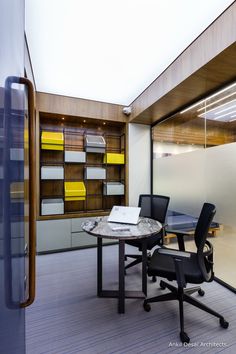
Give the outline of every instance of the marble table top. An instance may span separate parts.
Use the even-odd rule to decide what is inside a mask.
[[[85,221],[82,225],[82,229],[88,233],[94,236],[103,238],[114,239],[122,239],[126,240],[131,239],[139,239],[148,237],[154,234],[159,232],[162,228],[162,224],[155,220],[148,218],[140,217],[140,222],[136,225],[113,223],[107,221],[108,216],[103,217],[98,217],[93,220],[89,220]]]

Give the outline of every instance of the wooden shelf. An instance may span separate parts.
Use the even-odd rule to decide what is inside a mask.
[[[39,215],[39,220],[59,219],[69,217],[86,217],[100,215],[106,215],[113,205],[125,205],[126,200],[125,195],[103,195],[103,182],[120,182],[125,184],[126,168],[125,164],[109,163],[104,163],[104,154],[95,152],[86,152],[86,162],[65,161],[65,151],[81,152],[85,151],[84,145],[85,135],[99,135],[103,136],[106,142],[105,153],[121,153],[125,155],[126,148],[125,127],[124,123],[114,125],[107,122],[104,126],[95,122],[91,119],[86,119],[86,124],[80,122],[79,120],[77,125],[74,116],[71,120],[67,117],[66,122],[62,122],[60,115],[53,119],[44,112],[41,116],[39,112],[40,131],[58,132],[63,133],[64,140],[63,151],[49,150],[44,150],[40,149],[40,161],[39,172],[42,166],[60,166],[64,168],[64,180],[42,180],[39,173],[40,182],[39,185],[39,209],[41,214],[41,201],[44,199],[56,199],[62,198],[64,201],[64,214],[60,215]],[[86,196],[85,200],[66,201],[64,191],[64,182],[77,182],[84,182],[86,190]],[[106,179],[85,179],[85,171],[86,167],[100,167],[106,170]],[[38,144],[41,148],[41,139]]]

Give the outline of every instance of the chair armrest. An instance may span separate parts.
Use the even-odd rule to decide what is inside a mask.
[[[170,249],[164,248],[159,248],[158,251],[159,255],[160,254],[176,257],[181,258],[189,258],[191,257],[191,253],[187,252],[185,252],[177,250]]]
[[[193,230],[187,230],[181,229],[183,230],[177,229],[168,229],[165,231],[172,233],[173,233],[180,236],[191,235],[193,232]]]
[[[164,231],[169,232],[175,234],[177,236],[178,246],[180,251],[185,251],[184,237],[185,235],[189,235],[192,234],[192,231],[177,230],[173,229],[169,229],[168,231],[168,229]]]

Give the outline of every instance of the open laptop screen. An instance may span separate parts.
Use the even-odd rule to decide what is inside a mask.
[[[115,206],[113,206],[113,207],[110,214],[108,218],[108,222],[112,222],[130,224],[138,224],[140,211],[141,211],[141,208],[137,207],[136,207]]]

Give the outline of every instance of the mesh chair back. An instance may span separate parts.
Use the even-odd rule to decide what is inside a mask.
[[[209,281],[213,280],[214,275],[213,270],[213,248],[210,242],[206,240],[210,226],[216,212],[215,205],[208,203],[204,203],[198,221],[195,232],[195,242],[197,249],[197,253],[198,263],[205,281]]]
[[[205,242],[207,237],[210,226],[216,211],[215,205],[208,203],[204,203],[199,217],[195,231],[195,242],[196,246],[198,249],[204,247]]]
[[[141,209],[140,216],[147,217],[157,220],[163,224],[165,221],[168,207],[170,198],[166,196],[156,195],[140,195],[139,200],[139,207],[141,207]]]

